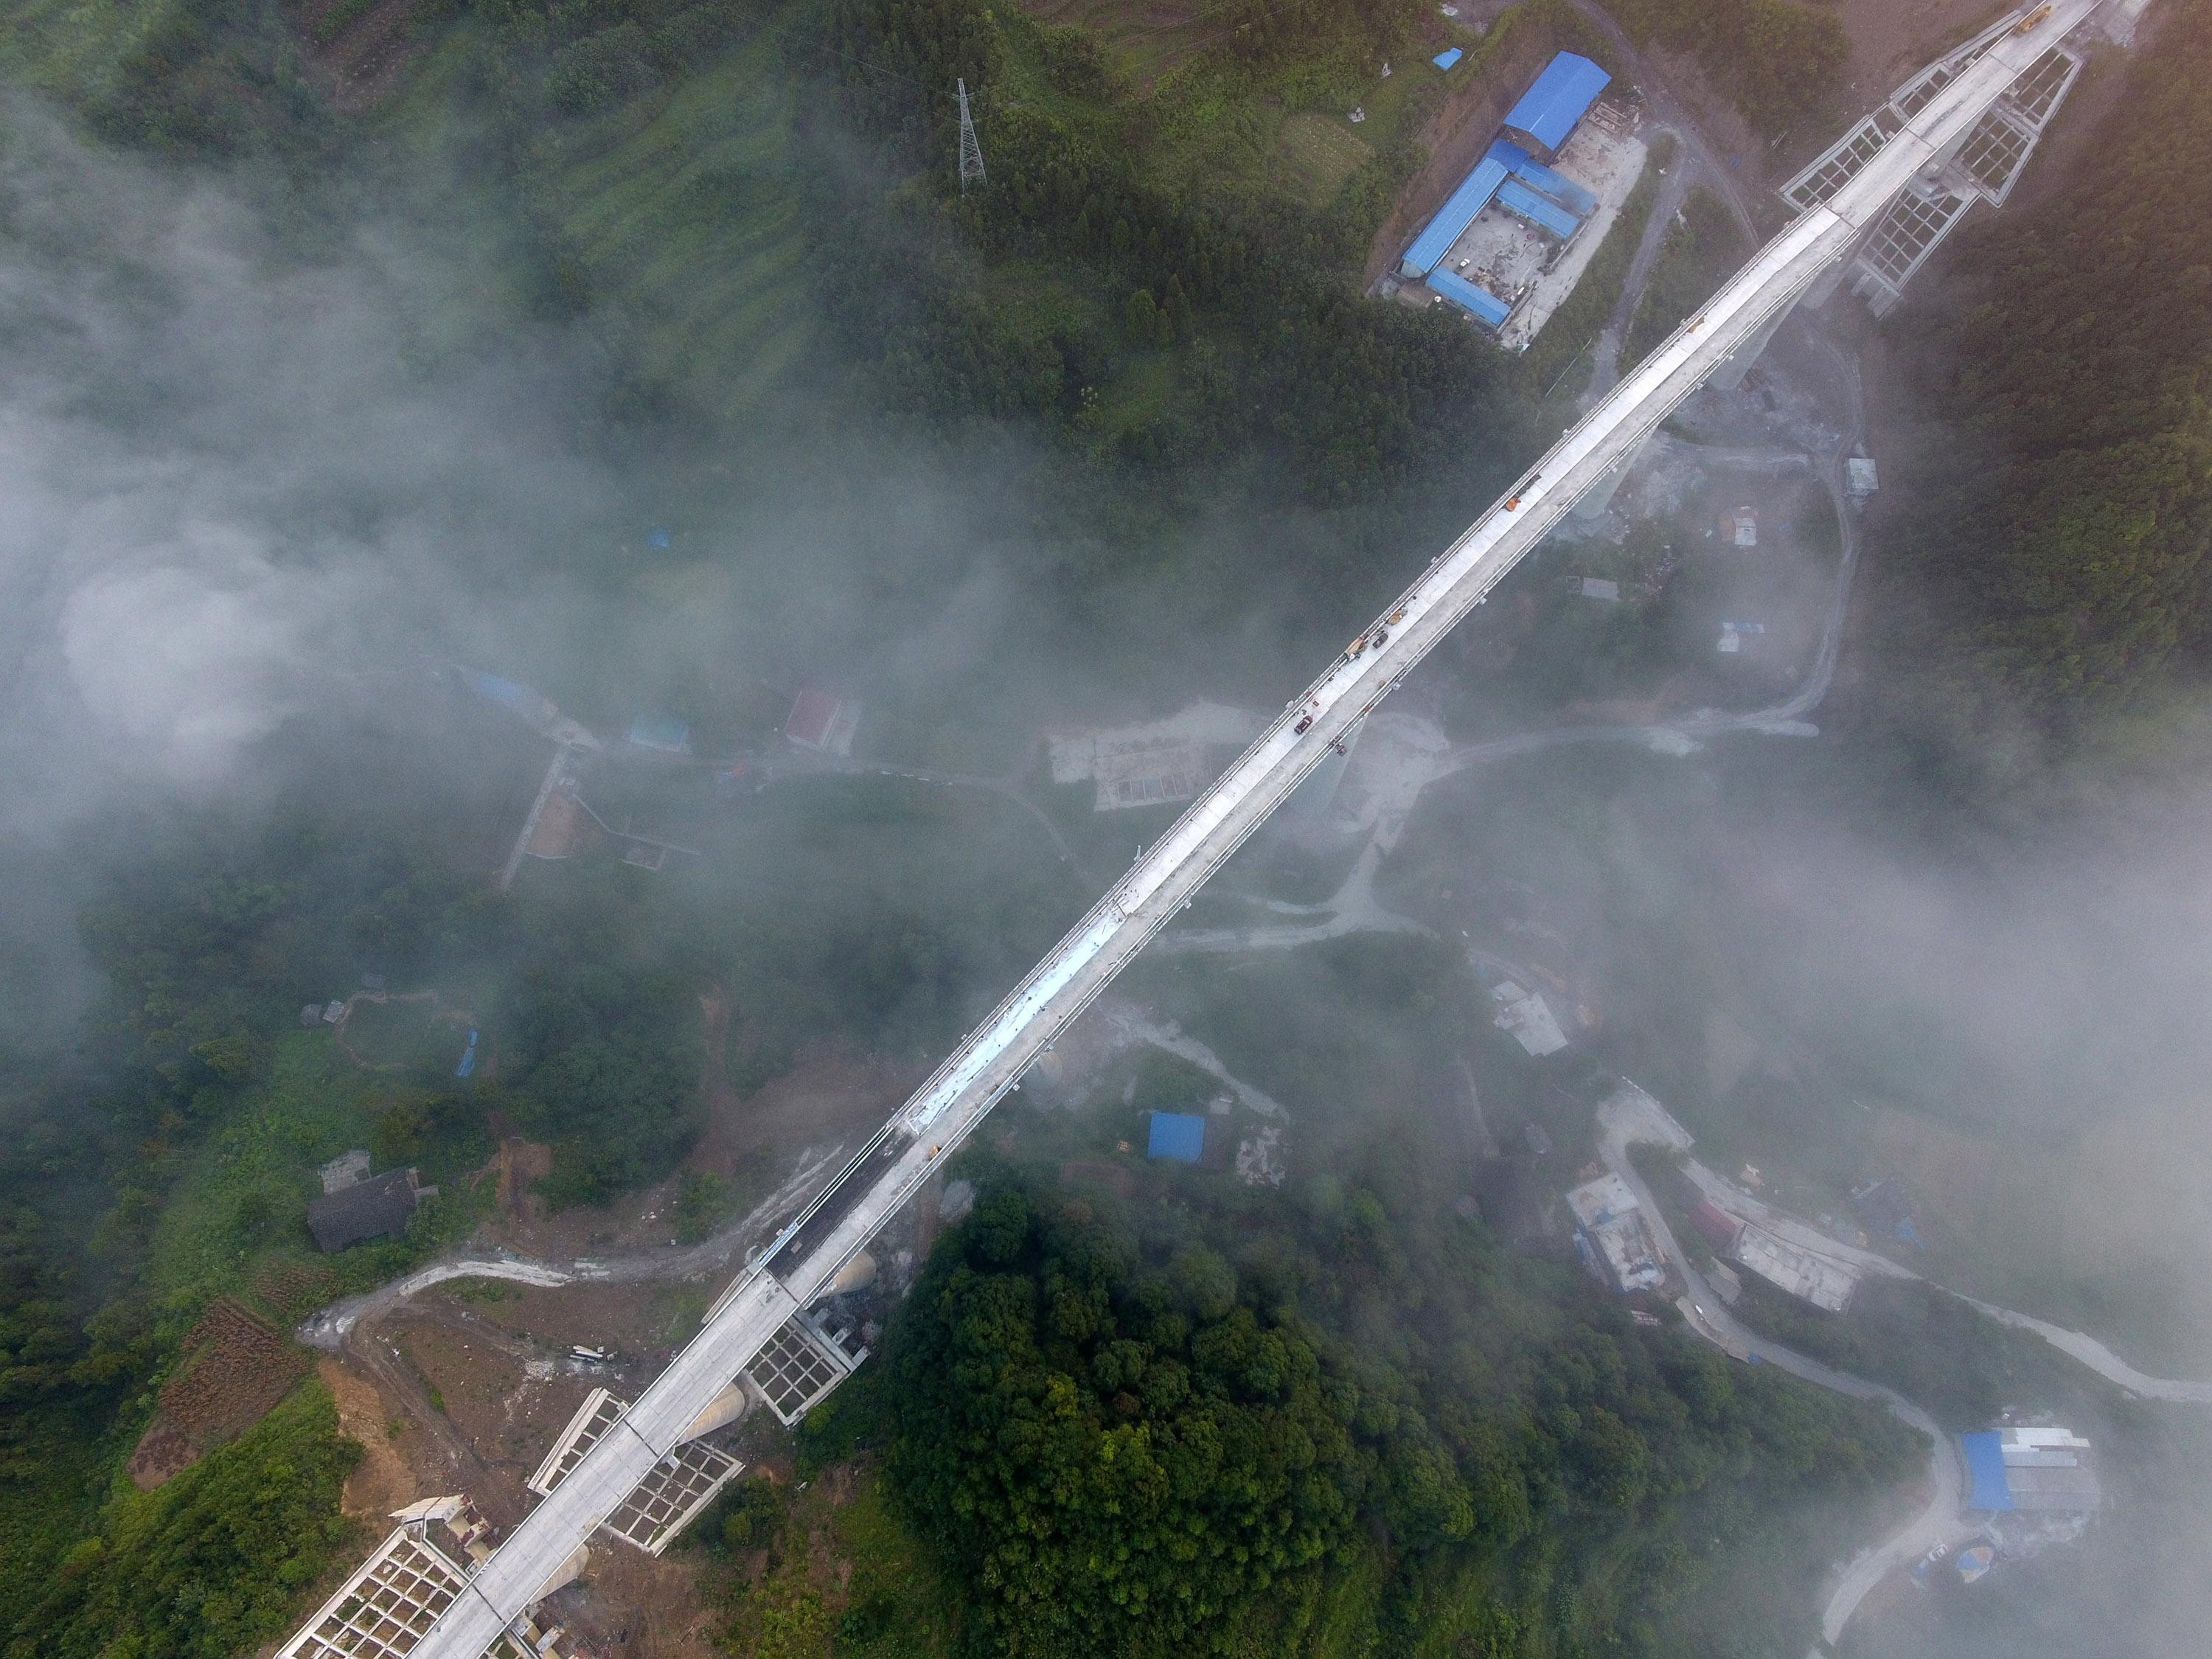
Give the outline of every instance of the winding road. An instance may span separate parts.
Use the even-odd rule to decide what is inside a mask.
[[[1677,1304],[1689,1328],[1732,1357],[1770,1364],[1825,1389],[1885,1405],[1895,1417],[1929,1438],[1933,1494],[1923,1510],[1896,1533],[1853,1558],[1822,1611],[1822,1640],[1832,1648],[1860,1602],[1895,1566],[1924,1557],[1935,1546],[1960,1543],[1975,1531],[1960,1519],[1966,1476],[1959,1445],[1924,1409],[1887,1387],[1823,1364],[1755,1333],[1735,1319],[1680,1246],[1662,1211],[1626,1151],[1639,1142],[1685,1151],[1691,1139],[1655,1099],[1633,1085],[1626,1084],[1599,1108],[1600,1152],[1607,1168],[1626,1184],[1638,1200],[1672,1270],[1678,1273],[1687,1288]]]
[[[1749,1329],[1734,1318],[1680,1246],[1663,1212],[1628,1155],[1628,1147],[1641,1142],[1686,1152],[1692,1138],[1649,1093],[1626,1081],[1598,1109],[1601,1157],[1635,1195],[1668,1262],[1687,1287],[1678,1305],[1689,1328],[1735,1358],[1771,1364],[1825,1389],[1884,1404],[1896,1417],[1929,1437],[1933,1493],[1926,1506],[1895,1534],[1863,1551],[1846,1565],[1822,1611],[1822,1640],[1832,1649],[1863,1599],[1893,1569],[1923,1558],[1936,1547],[1955,1547],[1979,1530],[1961,1518],[1966,1476],[1959,1443],[1922,1407],[1885,1386],[1826,1365]],[[2212,1404],[2212,1383],[2148,1377],[2092,1337],[1970,1297],[1960,1297],[1997,1322],[2033,1331],[2102,1376],[2146,1398]],[[1766,1227],[1866,1269],[1906,1279],[1922,1277],[1879,1255],[1844,1245],[1734,1187],[1693,1161],[1686,1170],[1700,1189]]]

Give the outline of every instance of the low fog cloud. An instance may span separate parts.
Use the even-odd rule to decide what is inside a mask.
[[[605,484],[548,427],[564,367],[544,342],[520,342],[505,360],[428,364],[428,344],[410,314],[437,304],[436,278],[390,237],[362,233],[319,258],[274,246],[248,209],[216,181],[89,153],[37,112],[16,104],[0,120],[0,666],[9,690],[0,720],[0,760],[15,783],[0,811],[15,834],[48,835],[125,790],[150,786],[191,792],[223,784],[307,694],[307,675],[391,665],[417,629],[468,638],[478,613],[453,608],[471,581],[567,514],[590,514]]]

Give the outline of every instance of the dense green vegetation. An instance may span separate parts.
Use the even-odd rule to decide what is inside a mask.
[[[337,1515],[338,1491],[361,1449],[337,1436],[336,1413],[326,1389],[312,1381],[297,1390],[257,1425],[150,1493],[118,1496],[100,1512],[97,1533],[74,1545],[54,1571],[46,1594],[13,1630],[5,1651],[13,1659],[85,1659],[122,1653],[179,1656],[181,1659],[228,1659],[282,1634],[295,1615],[297,1599],[352,1535],[352,1526]]]
[[[1953,288],[1936,306],[1905,311],[1896,321],[1922,438],[1902,478],[1914,510],[1892,533],[1896,548],[1882,605],[1897,623],[1884,651],[1900,715],[1954,748],[2017,751],[2014,723],[2063,737],[2100,718],[2145,706],[2175,671],[2195,673],[2212,638],[2212,495],[2207,492],[2205,390],[2212,360],[2212,21],[2199,9],[2173,9],[2154,50],[2130,59],[2126,88],[2061,192],[1984,222],[1959,242]]]
[[[154,857],[119,855],[82,932],[111,990],[83,1024],[84,1071],[10,1090],[0,1243],[0,1631],[32,1616],[52,1563],[84,1537],[187,1332],[211,1297],[235,1295],[280,1322],[396,1274],[477,1224],[495,1119],[555,1145],[547,1194],[556,1203],[592,1203],[666,1175],[689,1149],[702,1115],[702,995],[718,991],[731,1007],[731,1071],[747,1091],[787,1068],[805,1044],[830,1038],[901,1057],[948,1044],[970,1012],[967,999],[1024,966],[1073,902],[1033,823],[1003,806],[934,791],[863,791],[831,781],[707,817],[716,866],[647,876],[614,861],[528,874],[507,896],[484,879],[532,786],[457,804],[435,773],[408,781],[302,786],[250,830],[215,814],[171,824]],[[379,1170],[411,1164],[440,1188],[404,1237],[320,1256],[304,1229],[315,1164],[366,1146]],[[678,1226],[697,1237],[749,1203],[747,1178],[694,1181],[678,1197]],[[371,971],[384,976],[395,1000],[355,1004],[349,1054],[328,1025],[300,1026],[301,1004],[348,992]],[[468,1028],[482,1032],[475,1075],[453,1075]],[[125,1617],[111,1597],[85,1603],[88,1631]],[[481,733],[495,781],[502,728]],[[830,894],[835,872],[872,874]],[[156,1632],[145,1653],[184,1652]]]
[[[1849,45],[1841,21],[1830,13],[1788,0],[1609,0],[1608,7],[1634,39],[1692,54],[1716,87],[1729,94],[1753,129],[1770,135],[1814,130],[1830,116],[1837,78],[1848,57]]]
[[[1697,1594],[1725,1558],[1810,1495],[1859,1493],[1911,1468],[1915,1437],[1876,1411],[1728,1363],[1679,1335],[1640,1331],[1565,1273],[1503,1256],[1477,1221],[1454,1215],[1438,1162],[1405,1134],[1382,1136],[1336,1176],[1309,1177],[1300,1202],[1194,1179],[1134,1202],[1048,1198],[1010,1172],[990,1177],[975,1213],[935,1255],[895,1331],[875,1408],[893,1488],[1000,1650],[1020,1654],[1351,1651],[1347,1626],[1402,1653],[1704,1652],[1711,1607]],[[1803,1610],[1783,1595],[1729,1614],[1783,1643]]]
[[[1738,264],[1744,252],[1742,234],[1724,201],[1701,185],[1691,190],[1668,231],[1648,279],[1620,355],[1623,374],[1648,356],[1696,313]]]

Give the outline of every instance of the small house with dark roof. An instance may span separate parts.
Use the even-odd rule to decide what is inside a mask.
[[[333,1253],[368,1239],[403,1235],[422,1198],[416,1170],[410,1168],[391,1171],[316,1197],[308,1205],[307,1224],[318,1247],[323,1253]]]

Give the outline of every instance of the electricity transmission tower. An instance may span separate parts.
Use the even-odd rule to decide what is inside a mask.
[[[957,82],[960,120],[959,138],[959,175],[961,189],[964,191],[971,182],[980,185],[987,182],[984,164],[969,109],[963,78]]]

